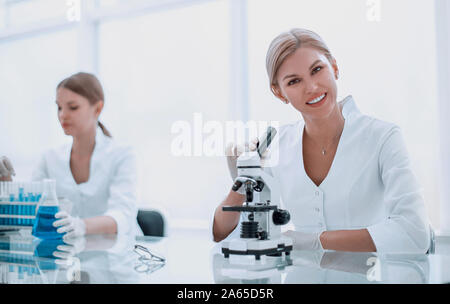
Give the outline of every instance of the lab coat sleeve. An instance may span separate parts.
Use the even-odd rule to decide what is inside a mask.
[[[106,211],[105,215],[113,218],[117,222],[117,235],[132,233],[136,221],[137,215],[136,191],[137,173],[136,158],[131,149],[128,148],[119,154],[116,165],[116,169],[109,188],[108,210]]]
[[[412,170],[405,144],[400,131],[399,127],[392,127],[382,141],[379,157],[379,168],[384,188],[384,198],[385,210],[387,215],[385,220],[367,228],[373,240],[378,252],[424,253],[428,250],[430,242],[430,229],[421,188]]]
[[[42,155],[37,165],[32,172],[32,176],[31,180],[34,181],[41,181],[45,179],[49,178],[45,157],[45,155]]]

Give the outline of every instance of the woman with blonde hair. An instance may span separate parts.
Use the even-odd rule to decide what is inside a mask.
[[[290,104],[304,118],[295,123],[283,126],[279,129],[279,162],[272,170],[280,185],[282,203],[290,212],[295,231],[289,231],[284,234],[293,239],[294,248],[309,250],[325,249],[347,251],[425,253],[429,248],[430,230],[421,189],[413,173],[405,145],[399,127],[363,114],[359,111],[353,97],[349,96],[338,102],[337,97],[337,81],[339,77],[339,69],[335,59],[321,37],[312,31],[303,29],[293,29],[276,37],[270,45],[266,59],[266,67],[270,82],[270,88],[274,95],[285,104]],[[213,228],[213,236],[216,241],[223,240],[234,230],[239,221],[239,214],[232,212],[223,212],[221,207],[225,205],[241,205],[246,198],[242,195],[231,190],[225,201],[216,209]],[[236,171],[236,155],[228,157],[230,172]]]

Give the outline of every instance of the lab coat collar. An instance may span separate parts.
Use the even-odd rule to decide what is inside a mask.
[[[333,178],[333,175],[336,174],[334,167],[336,167],[336,163],[340,162],[341,155],[341,151],[345,145],[347,131],[352,123],[352,117],[361,114],[352,96],[350,94],[338,103],[342,106],[342,114],[345,120],[344,127],[342,132],[340,141],[336,151],[334,159],[327,175],[320,185],[318,187],[307,175],[304,166],[303,161],[300,162],[301,168],[300,173],[301,171],[302,176],[301,178],[308,180],[313,190],[320,189],[326,186],[328,180]],[[296,149],[297,159],[302,159],[303,132],[304,126],[304,120],[299,124],[298,133],[298,142],[299,148]]]
[[[349,95],[339,102],[337,103],[342,106],[342,112],[343,118],[347,120],[350,116],[361,114],[360,110],[359,109],[356,104],[352,95]],[[298,123],[299,129],[301,136],[303,135],[302,131],[303,133],[304,120],[299,120]]]
[[[94,153],[95,151],[96,150],[102,150],[110,139],[105,135],[104,134],[101,128],[98,126],[96,129],[96,133],[95,142]]]
[[[341,101],[338,103],[343,105],[342,112],[343,117],[346,119],[352,114],[358,114],[361,112],[360,111],[356,105],[352,95],[349,95],[346,97]]]

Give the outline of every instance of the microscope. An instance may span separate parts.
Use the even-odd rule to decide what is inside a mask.
[[[261,158],[271,143],[276,134],[276,128],[269,127],[258,143],[256,151],[251,151],[243,153],[237,160],[238,175],[233,184],[232,190],[237,191],[242,187],[244,187],[246,199],[242,206],[226,206],[222,207],[222,211],[233,212],[241,212],[240,225],[241,229],[239,238],[222,241],[222,252],[225,258],[229,258],[230,254],[237,255],[254,255],[256,260],[260,260],[262,255],[273,256],[282,256],[283,251],[288,258],[293,247],[291,238],[281,236],[281,225],[287,224],[290,220],[290,216],[289,212],[278,208],[280,197],[279,189],[270,168],[261,166]]]

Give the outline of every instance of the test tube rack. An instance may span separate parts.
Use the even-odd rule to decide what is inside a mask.
[[[0,237],[0,283],[22,283],[26,282],[33,283],[38,283],[40,280],[40,272],[37,266],[34,256],[34,250],[35,246],[33,243],[33,237],[22,237],[7,236],[3,237]]]
[[[0,230],[7,230],[25,228],[30,228],[33,226],[36,215],[37,207],[39,201],[42,195],[42,182],[0,182]]]

